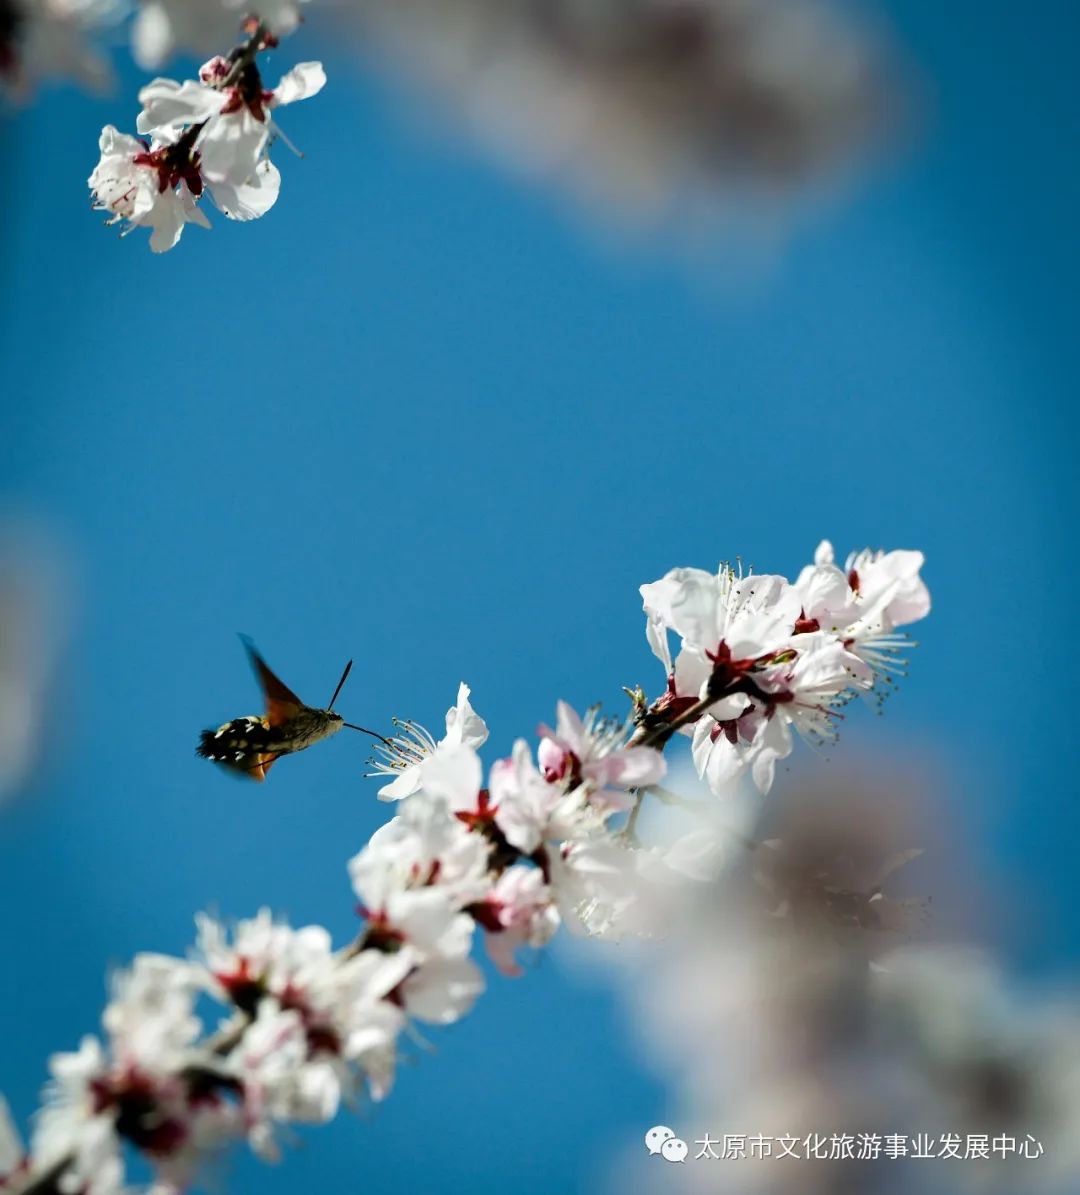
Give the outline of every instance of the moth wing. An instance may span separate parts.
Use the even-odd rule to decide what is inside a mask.
[[[267,753],[256,756],[256,762],[245,769],[246,774],[258,782],[264,781],[272,765],[280,756],[276,754]]]
[[[272,727],[280,726],[292,719],[304,706],[300,698],[287,687],[271,670],[248,638],[241,636],[242,640],[265,697],[268,723]]]

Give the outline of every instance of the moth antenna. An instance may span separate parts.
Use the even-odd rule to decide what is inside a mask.
[[[392,743],[387,738],[375,731],[353,724],[347,722],[343,722],[343,726],[359,731],[372,737],[380,741],[388,747],[392,747]]]
[[[335,689],[327,710],[332,711],[335,703],[350,672],[354,662],[351,658],[346,665],[339,681]]]

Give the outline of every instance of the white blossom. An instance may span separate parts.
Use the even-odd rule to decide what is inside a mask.
[[[488,739],[487,725],[474,711],[469,700],[471,692],[470,687],[461,681],[455,705],[447,711],[445,720],[446,734],[437,744],[427,730],[415,723],[407,721],[399,724],[401,732],[377,747],[372,763],[375,768],[373,775],[389,775],[395,778],[378,790],[380,800],[399,800],[417,791],[421,786],[421,766],[426,759],[440,749],[450,753],[455,747],[478,748]]]
[[[187,222],[209,228],[209,221],[196,204],[203,191],[203,181],[189,145],[148,144],[109,125],[103,129],[99,142],[101,158],[88,180],[96,209],[109,212],[109,224],[122,223],[124,232],[143,225],[152,229],[150,244],[154,252],[166,252],[177,243]]]
[[[589,799],[590,787],[580,784],[568,791],[562,784],[549,782],[534,763],[531,749],[525,740],[517,740],[510,757],[497,761],[492,767],[490,777],[490,799],[495,822],[509,843],[526,855],[532,855],[546,843],[585,838],[601,832],[614,806],[592,804]]]
[[[107,1092],[108,1064],[101,1042],[86,1035],[75,1053],[54,1054],[48,1063],[52,1077],[45,1091],[46,1101],[38,1116],[31,1142],[31,1152],[37,1167],[45,1168],[69,1158],[69,1185],[96,1195],[111,1195],[122,1190],[123,1174],[120,1141],[115,1128],[115,1112],[97,1092]]]
[[[642,586],[648,643],[667,671],[667,691],[648,713],[661,723],[687,715],[694,704],[712,702],[700,717],[679,729],[692,736],[694,765],[716,794],[726,794],[747,773],[760,791],[769,791],[777,762],[791,754],[793,729],[814,745],[833,741],[840,709],[854,692],[870,691],[885,668],[894,645],[893,627],[927,613],[930,599],[918,575],[923,556],[916,552],[866,553],[854,558],[847,576],[831,563],[831,547],[820,546],[816,565],[804,570],[795,586],[779,575],[737,574],[725,565],[714,575],[699,569],[677,568],[657,582]],[[860,586],[855,561],[868,572],[864,591]],[[669,636],[675,634],[681,639],[677,655],[672,657]]]
[[[814,564],[803,569],[795,585],[802,601],[802,619],[805,625],[816,625],[839,637],[846,649],[860,662],[856,675],[860,688],[870,689],[876,680],[901,671],[905,662],[896,656],[909,642],[897,629],[923,619],[930,611],[930,595],[919,573],[925,560],[921,552],[895,550],[887,553],[868,549],[849,555],[843,569],[836,566],[832,544],[824,539],[815,551]]]
[[[112,1056],[119,1065],[160,1072],[171,1071],[181,1065],[202,1030],[202,1024],[195,1011],[195,1002],[202,978],[202,970],[181,960],[158,954],[139,954],[130,968],[113,975],[111,998],[103,1013],[103,1024],[109,1036]]]
[[[109,223],[124,222],[126,230],[143,224],[152,227],[151,248],[158,253],[174,247],[188,221],[210,227],[198,204],[205,191],[229,219],[244,221],[260,218],[275,204],[280,190],[281,174],[269,158],[269,146],[280,133],[270,114],[274,109],[318,93],[327,81],[321,63],[301,63],[286,74],[275,89],[265,89],[255,58],[269,44],[258,30],[230,58],[216,57],[202,66],[199,80],[155,79],[140,91],[141,111],[135,124],[143,140],[118,133],[110,124],[100,138],[101,159],[89,179],[96,209],[110,212]]]
[[[523,971],[515,955],[523,947],[539,948],[546,945],[557,931],[561,922],[551,890],[539,867],[514,865],[504,871],[484,901],[470,909],[474,918],[486,930],[485,941],[488,953],[500,971],[507,976],[520,976]]]
[[[595,805],[626,809],[631,801],[629,790],[659,783],[665,772],[665,762],[660,752],[651,748],[628,745],[631,728],[622,722],[602,719],[597,708],[590,709],[583,720],[567,702],[559,701],[557,708],[556,729],[540,726],[541,741],[537,754],[540,769],[546,781],[570,790],[579,785],[588,785],[588,800]]]
[[[290,70],[273,90],[265,89],[254,61],[243,68],[230,83],[235,68],[228,58],[211,59],[200,70],[200,81],[178,82],[158,77],[139,92],[139,100],[143,107],[135,124],[138,132],[172,144],[182,139],[189,130],[198,129],[194,142],[201,174],[215,202],[229,218],[244,220],[262,217],[277,199],[281,175],[265,156],[275,127],[269,113],[274,109],[319,93],[327,80],[320,62],[302,63]]]

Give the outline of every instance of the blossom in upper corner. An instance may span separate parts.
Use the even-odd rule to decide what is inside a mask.
[[[210,52],[234,39],[244,20],[253,11],[249,0],[140,0],[132,31],[132,52],[139,65],[147,70],[157,68],[174,53],[184,51],[199,54]],[[262,0],[257,9],[259,20],[275,39],[291,33],[302,20],[301,0]]]
[[[181,140],[195,129],[201,172],[215,202],[228,217],[241,220],[259,218],[276,202],[280,176],[267,159],[267,150],[276,127],[269,114],[274,109],[316,95],[325,86],[326,76],[320,62],[301,63],[288,72],[274,89],[265,88],[254,60],[240,67],[225,57],[216,57],[200,67],[200,80],[181,83],[158,77],[140,91],[139,100],[143,106],[136,123],[137,132],[172,143]]]
[[[174,247],[188,221],[210,227],[198,204],[205,191],[228,218],[243,221],[260,218],[276,203],[280,188],[280,173],[267,154],[276,128],[269,114],[273,109],[319,93],[326,81],[319,63],[302,63],[286,74],[275,89],[264,88],[254,57],[268,44],[258,29],[248,43],[229,58],[216,58],[203,65],[199,81],[177,82],[159,77],[141,90],[137,130],[143,139],[127,136],[108,125],[99,141],[102,157],[89,180],[96,209],[110,212],[110,223],[126,221],[126,230],[143,224],[152,227],[151,248],[158,253]]]
[[[378,797],[385,801],[402,799],[421,789],[422,763],[442,747],[447,752],[461,745],[473,750],[486,742],[488,735],[487,725],[474,711],[469,700],[471,691],[468,685],[461,681],[455,705],[448,710],[445,718],[446,734],[438,743],[426,729],[411,721],[396,722],[401,732],[377,747],[371,764],[376,770],[370,775],[386,775],[394,778],[379,790]]]

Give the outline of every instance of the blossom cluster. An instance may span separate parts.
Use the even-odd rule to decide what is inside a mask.
[[[701,856],[698,830],[666,848],[644,848],[635,831],[642,802],[666,777],[665,749],[682,726],[737,724],[736,744],[749,743],[783,712],[826,696],[825,686],[809,687],[805,675],[825,676],[834,657],[842,657],[845,682],[868,691],[893,662],[894,627],[926,610],[917,553],[861,554],[839,571],[825,546],[794,586],[778,578],[678,571],[645,588],[648,642],[661,653],[668,628],[684,638],[663,695],[650,704],[638,689],[629,719],[609,718],[559,702],[553,726],[541,723],[535,748],[524,738],[486,770],[479,752],[489,734],[463,683],[439,739],[409,720],[380,741],[372,764],[395,814],[347,864],[361,926],[353,942],[337,949],[322,926],[292,927],[265,911],[231,928],[202,915],[190,958],[143,954],[115,978],[103,1018],[104,1038],[85,1036],[77,1051],[53,1056],[47,1096],[27,1152],[8,1129],[1,1130],[0,1187],[22,1193],[52,1189],[109,1195],[126,1190],[126,1155],[134,1150],[153,1166],[155,1195],[185,1190],[218,1152],[242,1140],[263,1158],[275,1159],[285,1125],[329,1121],[345,1101],[383,1098],[392,1086],[402,1035],[416,1022],[447,1026],[468,1013],[484,987],[483,972],[472,956],[478,932],[497,971],[510,977],[522,974],[521,954],[547,945],[560,926],[594,938],[655,932],[661,888]],[[842,907],[858,919],[882,916],[884,871],[874,887],[830,894],[829,909]],[[771,896],[783,891],[792,866],[776,861],[766,869]],[[147,110],[165,111],[176,94],[163,88],[147,98]]]
[[[125,232],[142,225],[151,228],[150,246],[157,253],[174,247],[188,222],[210,227],[199,202],[205,191],[227,218],[244,221],[262,217],[277,201],[281,177],[268,152],[279,132],[271,114],[278,108],[319,93],[327,79],[320,63],[310,62],[293,67],[273,89],[265,87],[257,62],[258,53],[278,43],[266,25],[256,21],[248,24],[249,39],[226,56],[213,57],[200,68],[198,80],[155,79],[139,92],[142,109],[135,123],[139,136],[124,135],[111,125],[103,129],[99,144],[102,157],[88,180],[96,209],[109,212],[109,223],[123,222]]]
[[[742,574],[723,564],[717,574],[694,568],[677,568],[642,589],[650,646],[667,671],[667,692],[643,716],[655,728],[669,722],[692,737],[694,762],[699,773],[719,795],[747,772],[759,790],[766,793],[773,783],[776,763],[791,754],[794,730],[815,745],[834,740],[841,709],[855,693],[879,699],[905,663],[899,656],[907,641],[899,628],[925,617],[931,607],[928,592],[920,577],[923,555],[913,551],[864,551],[850,555],[842,569],[837,565],[831,544],[824,540],[794,583],[779,575]],[[680,638],[677,654],[671,655],[670,634]]]

